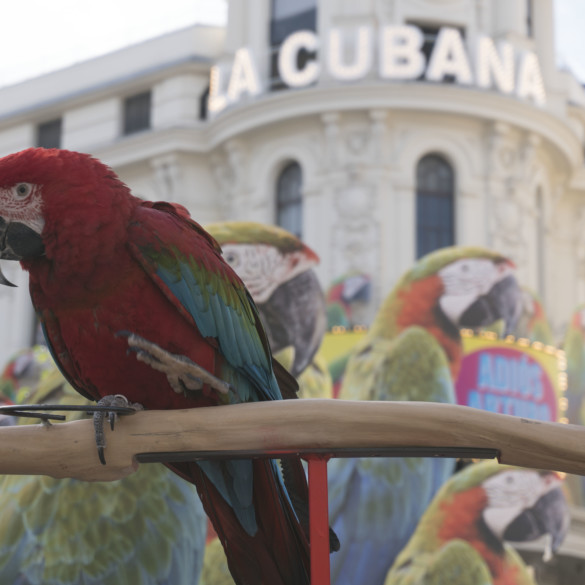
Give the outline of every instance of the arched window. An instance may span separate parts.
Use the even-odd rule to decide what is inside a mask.
[[[302,171],[300,165],[296,162],[291,162],[282,170],[278,177],[276,185],[276,224],[302,239]]]
[[[416,171],[416,228],[417,258],[437,249],[454,244],[454,190],[455,186],[454,171],[445,158],[438,154],[429,154],[420,159]]]

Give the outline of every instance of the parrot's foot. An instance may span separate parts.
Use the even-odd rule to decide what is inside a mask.
[[[107,415],[109,421],[111,430],[114,431],[115,422],[118,415],[113,411],[102,410],[94,412],[93,418],[96,444],[100,461],[104,466],[106,463],[104,453],[106,445],[104,429],[104,422]],[[98,406],[115,407],[129,407],[138,410],[143,410],[143,406],[137,403],[131,403],[122,395],[109,395],[105,396],[98,401]]]
[[[202,390],[204,384],[221,394],[226,394],[230,392],[236,392],[234,387],[213,375],[209,372],[183,355],[173,354],[164,350],[158,345],[132,333],[121,332],[117,335],[127,337],[129,348],[136,353],[137,359],[147,364],[156,370],[166,374],[169,383],[174,391],[179,394],[187,394]]]

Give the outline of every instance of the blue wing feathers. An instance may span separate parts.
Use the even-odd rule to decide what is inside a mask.
[[[256,317],[249,305],[249,298],[244,298],[235,291],[230,289],[230,294],[226,295],[227,303],[222,296],[214,291],[219,291],[217,277],[211,278],[209,283],[201,283],[197,280],[194,269],[180,258],[175,258],[177,270],[157,265],[156,275],[168,288],[191,317],[202,335],[206,337],[217,339],[221,353],[232,366],[248,377],[259,394],[256,399],[280,399],[280,392],[273,375],[270,357],[266,352],[256,328]],[[166,265],[169,257],[165,257]]]
[[[281,395],[272,367],[272,357],[254,303],[242,283],[221,260],[215,250],[204,249],[199,240],[189,240],[198,237],[191,228],[187,228],[177,246],[163,244],[156,236],[156,229],[146,223],[137,223],[131,238],[130,249],[136,259],[185,318],[193,322],[203,337],[214,340],[223,359],[220,363],[220,376],[235,386],[238,394],[230,397],[232,401],[251,401],[280,399]],[[245,531],[252,536],[258,531],[253,502],[253,462],[248,460],[228,461],[198,461],[198,465],[232,509]],[[276,467],[272,465],[275,481],[282,485],[282,480]],[[188,246],[189,252],[183,253],[179,247]]]

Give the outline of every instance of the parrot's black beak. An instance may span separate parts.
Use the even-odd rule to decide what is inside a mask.
[[[44,254],[44,246],[41,235],[26,225],[17,221],[11,222],[7,222],[4,218],[0,217],[0,259],[11,260],[20,260],[40,256]],[[4,276],[0,269],[0,284],[11,286],[15,286]]]
[[[556,552],[562,543],[569,529],[570,517],[568,504],[561,488],[557,487],[543,495],[532,508],[525,510],[510,523],[503,535],[504,540],[515,542],[523,542],[535,540],[544,535],[550,535],[552,553]]]
[[[7,222],[4,218],[0,217],[0,259],[13,260],[20,260],[40,256],[44,254],[44,244],[41,235],[23,223],[16,221]]]
[[[15,287],[18,286],[14,284],[7,279],[2,272],[0,267],[0,285],[3,285],[11,287]]]
[[[317,277],[313,270],[307,270],[280,285],[272,294],[268,301],[257,305],[261,319],[266,331],[272,351],[276,353],[285,348],[291,346],[295,349],[295,355],[291,370],[291,374],[296,377],[310,364],[320,345],[326,330],[326,313],[325,298],[323,294]]]
[[[521,314],[522,304],[522,292],[514,275],[508,275],[493,286],[488,293],[482,296],[469,306],[461,316],[459,326],[465,328],[476,328],[490,325],[499,320],[505,320],[505,335],[514,331]]]

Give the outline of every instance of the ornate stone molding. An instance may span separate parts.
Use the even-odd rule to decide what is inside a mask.
[[[242,200],[247,198],[248,194],[246,169],[247,165],[247,159],[243,142],[237,139],[231,139],[224,144],[211,155],[211,169],[218,188],[218,201],[222,216],[227,217],[237,214],[236,210],[242,208]]]
[[[167,201],[177,201],[177,194],[180,199],[183,189],[181,166],[178,155],[174,153],[154,158],[150,160],[150,164],[154,172],[155,177],[156,191],[160,198]]]
[[[529,185],[537,170],[537,155],[541,140],[539,136],[532,132],[525,133],[520,150],[520,161],[518,172],[520,178]]]
[[[370,157],[373,164],[382,164],[386,158],[385,153],[385,143],[387,132],[387,126],[388,110],[374,109],[369,111],[370,125]]]
[[[500,122],[496,122],[491,124],[488,135],[487,143],[488,149],[488,172],[490,176],[505,174],[509,172],[514,166],[516,158],[516,150],[513,140],[511,127],[507,124]]]
[[[321,115],[321,120],[324,126],[325,149],[324,164],[325,169],[330,170],[335,170],[339,163],[339,140],[340,130],[339,126],[340,116],[337,112],[332,112]]]

